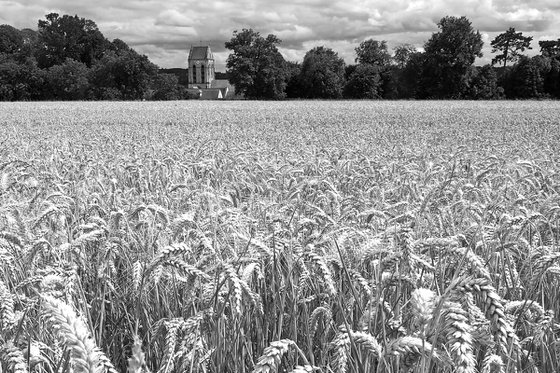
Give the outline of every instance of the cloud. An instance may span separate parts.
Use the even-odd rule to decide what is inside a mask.
[[[285,0],[278,2],[263,0],[210,1],[190,0],[170,0],[163,2],[152,0],[97,0],[94,7],[86,1],[48,0],[0,0],[0,23],[7,23],[19,28],[37,28],[37,20],[51,12],[75,15],[93,20],[108,39],[120,38],[142,53],[147,54],[152,61],[163,67],[184,66],[190,45],[209,44],[215,53],[218,69],[224,70],[228,53],[223,44],[231,38],[234,30],[252,28],[264,35],[274,33],[282,40],[281,51],[288,60],[301,60],[307,50],[319,45],[324,45],[333,49],[349,63],[353,63],[355,47],[365,39],[387,40],[390,48],[403,43],[410,43],[420,48],[437,29],[437,22],[446,15],[467,16],[483,35],[485,43],[483,63],[491,60],[489,42],[498,34],[512,27],[534,37],[534,51],[538,49],[537,41],[550,36],[555,39],[560,37],[560,1],[556,0],[332,0]]]
[[[174,9],[169,9],[163,11],[159,13],[155,21],[155,25],[162,26],[181,27],[188,28],[192,28],[193,24],[192,19],[188,17],[184,14]]]

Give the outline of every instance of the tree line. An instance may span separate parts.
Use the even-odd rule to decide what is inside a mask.
[[[0,101],[51,100],[129,100],[152,99],[157,100],[189,98],[186,86],[179,85],[177,75],[160,73],[158,67],[145,56],[138,53],[123,41],[118,39],[111,41],[105,38],[93,21],[74,16],[51,13],[38,22],[38,30],[25,29],[19,30],[9,25],[0,25]]]
[[[493,57],[492,63],[484,66],[474,66],[475,59],[482,56],[483,41],[480,34],[466,17],[446,16],[438,24],[439,31],[433,33],[421,52],[410,44],[402,44],[390,51],[386,42],[372,39],[365,40],[356,47],[355,64],[346,65],[343,59],[332,49],[321,46],[309,50],[301,63],[286,61],[278,49],[282,41],[272,33],[265,37],[250,28],[233,32],[232,38],[224,44],[231,52],[226,62],[227,76],[238,94],[250,99],[278,99],[293,98],[326,99],[348,98],[355,99],[502,99],[560,98],[560,39],[539,41],[540,54],[530,58],[522,53],[531,47],[532,38],[511,28],[499,35],[491,42]],[[185,69],[161,70],[145,56],[138,53],[120,39],[109,41],[99,30],[95,22],[75,16],[52,13],[38,21],[38,30],[25,29],[20,30],[8,25],[0,25],[0,100],[9,101],[34,100],[137,100],[142,99],[167,100],[195,98],[187,92]]]
[[[398,45],[390,54],[386,41],[366,40],[355,48],[356,55],[355,64],[347,65],[332,49],[321,46],[309,50],[301,63],[285,61],[277,48],[281,41],[274,35],[263,36],[251,29],[235,31],[230,41],[226,42],[226,48],[232,51],[227,60],[228,76],[238,92],[249,98],[260,99],[306,98],[313,99],[335,99],[340,98],[363,99],[523,99],[560,98],[560,39],[539,41],[540,54],[530,59],[522,53],[531,46],[532,37],[526,36],[512,28],[499,35],[491,42],[492,52],[496,54],[490,65],[474,66],[475,59],[482,56],[483,41],[480,34],[466,17],[445,16],[438,23],[439,31],[432,34],[421,52],[409,44]]]

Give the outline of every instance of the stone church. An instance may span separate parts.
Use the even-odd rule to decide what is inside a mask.
[[[188,87],[190,92],[197,95],[202,99],[223,99],[227,97],[230,92],[231,86],[227,80],[215,80],[215,63],[213,54],[209,46],[192,46],[189,53],[188,60]]]

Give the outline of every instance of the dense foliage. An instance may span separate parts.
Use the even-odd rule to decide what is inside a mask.
[[[518,372],[547,373],[560,371],[560,155],[560,102],[349,102],[295,101],[278,103],[190,103],[189,110],[175,103],[0,103],[0,371],[8,373],[269,373],[273,372],[316,373],[506,373]]]
[[[434,33],[424,45],[422,51],[408,44],[402,44],[389,51],[386,41],[366,39],[356,47],[356,64],[347,66],[334,50],[321,45],[310,49],[301,62],[286,61],[278,49],[282,41],[271,33],[265,37],[251,29],[236,30],[224,46],[231,51],[226,63],[227,73],[215,73],[220,79],[229,78],[239,96],[252,99],[316,98],[321,99],[351,98],[356,99],[507,99],[560,98],[560,40],[539,40],[540,54],[530,58],[523,54],[531,45],[532,38],[511,27],[491,41],[492,52],[496,53],[491,65],[475,66],[475,60],[482,56],[483,38],[466,17],[445,16],[438,23],[439,31]],[[188,98],[186,69],[170,69],[159,72],[155,65],[120,40],[107,41],[93,21],[74,16],[51,13],[38,22],[38,30],[18,29],[8,25],[0,25],[0,101],[37,100],[171,100]]]
[[[285,77],[285,95],[289,98],[324,98],[383,99],[477,99],[560,98],[560,81],[559,77],[560,57],[560,41],[549,40],[539,41],[541,54],[532,58],[526,57],[521,53],[530,48],[531,37],[526,36],[512,28],[497,36],[491,43],[494,53],[499,53],[493,60],[492,65],[474,66],[476,58],[482,57],[482,37],[467,18],[447,16],[441,19],[438,24],[439,29],[425,44],[422,53],[407,43],[396,47],[391,55],[386,42],[370,39],[363,41],[355,48],[357,64],[346,66],[336,52],[323,46],[315,47],[307,52],[302,63],[284,63],[285,73],[276,75]],[[230,72],[240,76],[252,76],[244,72],[255,63],[248,59],[234,67],[232,63]],[[249,48],[245,55],[262,55],[254,48]],[[230,59],[239,58],[235,50]],[[270,98],[264,95],[257,96],[251,98]],[[275,90],[276,97],[284,96]],[[507,66],[507,62],[517,62],[513,65]],[[275,87],[281,86],[275,81]]]
[[[340,58],[336,52],[329,48],[321,47],[314,48],[306,53],[302,63],[299,78],[301,90],[301,94],[306,98],[319,98],[323,99],[334,98],[341,98],[344,81],[344,70],[345,64],[342,58]]]
[[[246,97],[252,99],[258,98],[263,99],[277,99],[284,98],[287,75],[286,62],[276,47],[281,41],[275,36],[271,34],[264,38],[258,33],[251,29],[244,29],[240,32],[235,31],[231,40],[225,43],[225,47],[233,51],[228,57],[226,65],[228,69],[229,81],[234,85],[236,92],[242,94]]]
[[[502,52],[493,58],[492,65],[503,61],[504,68],[508,62],[514,62],[518,60],[522,52],[526,49],[531,49],[530,45],[533,38],[523,36],[521,32],[516,32],[514,27],[510,27],[507,31],[497,36],[491,43],[493,53],[498,52]]]
[[[170,99],[186,98],[186,89],[172,78],[159,75],[157,66],[150,62],[146,56],[139,54],[118,38],[112,41],[107,40],[99,30],[95,22],[79,17],[52,13],[45,16],[45,20],[38,20],[38,31],[26,29],[19,30],[7,25],[0,25],[0,101],[35,100],[93,100],[98,99],[111,100]]]
[[[432,35],[425,45],[425,56],[420,85],[421,98],[461,98],[469,85],[469,73],[473,67],[476,58],[482,56],[482,38],[479,32],[475,31],[466,17],[444,17],[438,24],[440,31]]]

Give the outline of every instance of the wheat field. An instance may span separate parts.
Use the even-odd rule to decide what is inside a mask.
[[[24,373],[187,372],[427,372],[431,373],[560,372],[560,102],[203,102],[190,101],[161,103],[0,103],[0,372]]]

